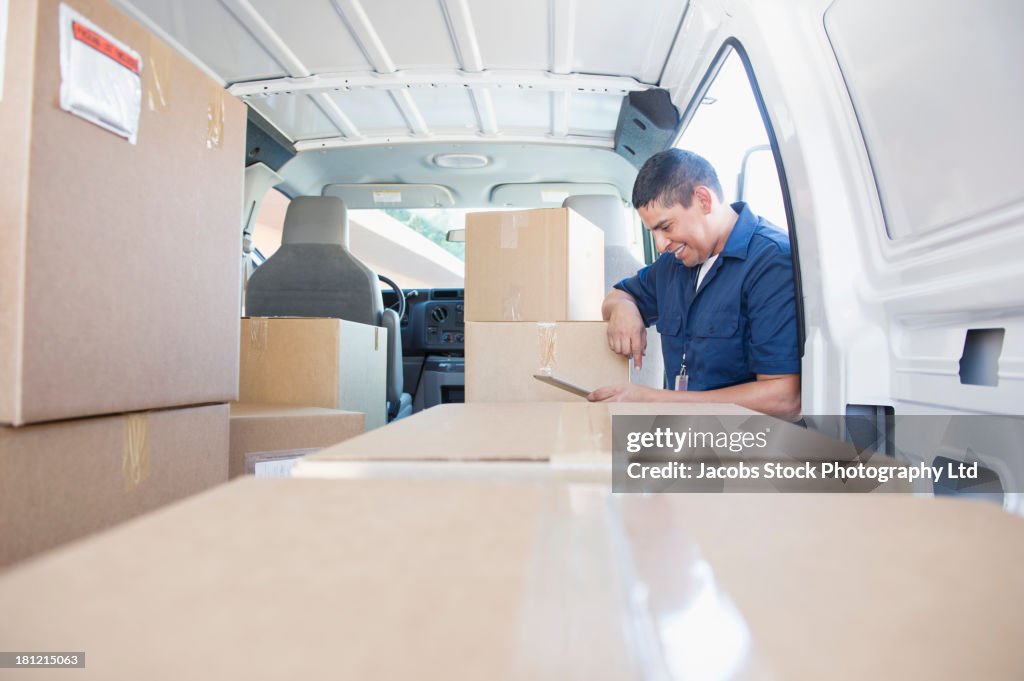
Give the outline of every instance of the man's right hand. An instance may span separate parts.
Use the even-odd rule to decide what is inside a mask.
[[[614,288],[607,296],[602,307],[603,315],[608,322],[607,335],[610,349],[617,354],[633,358],[635,368],[641,369],[646,347],[646,327],[633,296]]]

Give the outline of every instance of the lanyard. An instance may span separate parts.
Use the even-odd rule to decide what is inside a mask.
[[[682,357],[682,361],[680,371],[675,380],[675,390],[680,391],[684,391],[688,390],[688,376],[685,363],[686,357],[685,352]]]

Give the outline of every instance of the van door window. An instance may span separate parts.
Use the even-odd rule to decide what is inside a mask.
[[[789,231],[781,185],[768,135],[740,54],[731,48],[694,114],[674,146],[696,152],[705,158],[715,167],[727,201],[749,201],[754,211],[785,231]]]
[[[278,190],[270,189],[265,195],[259,208],[253,231],[253,245],[256,259],[258,264],[275,253],[281,245],[284,221],[290,199]]]

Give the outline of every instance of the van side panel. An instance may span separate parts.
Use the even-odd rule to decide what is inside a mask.
[[[898,414],[936,407],[969,412],[1019,413],[1024,397],[1024,275],[1019,265],[1024,246],[1024,191],[1019,170],[1024,151],[1020,123],[1024,118],[1024,94],[1018,81],[1024,50],[1015,30],[1024,24],[1024,5],[1010,0],[980,0],[970,4],[916,0],[897,3],[839,0],[826,13],[825,25],[855,109],[871,163],[886,224],[886,235],[866,234],[865,242],[875,244],[873,288],[884,309],[892,363],[892,391]],[[979,382],[966,367],[987,364],[989,377]],[[970,339],[992,332],[999,342],[977,347]],[[927,43],[922,44],[921,29],[927,29]]]

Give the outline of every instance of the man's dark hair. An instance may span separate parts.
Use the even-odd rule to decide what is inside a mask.
[[[640,170],[633,187],[632,200],[634,208],[641,208],[655,201],[666,207],[678,204],[685,208],[690,208],[695,188],[699,185],[707,186],[714,191],[720,201],[724,201],[723,192],[715,170],[707,160],[692,152],[679,149],[670,149],[656,154],[648,159]]]

